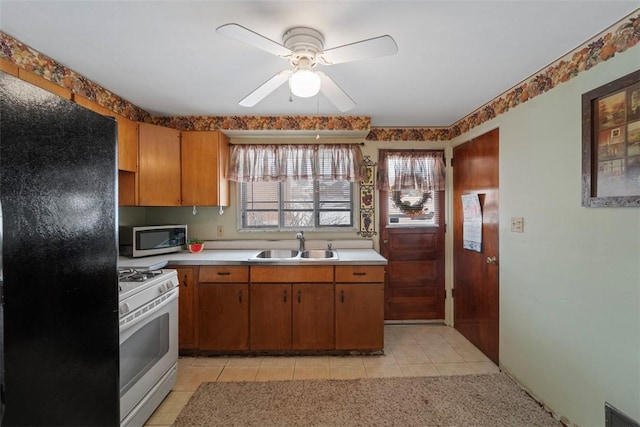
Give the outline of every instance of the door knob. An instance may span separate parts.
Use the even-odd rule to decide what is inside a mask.
[[[489,264],[497,264],[497,257],[495,256],[491,256],[493,257],[487,257],[486,259],[486,263]]]

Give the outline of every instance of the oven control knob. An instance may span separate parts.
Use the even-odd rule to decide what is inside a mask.
[[[158,288],[160,294],[162,294],[167,291],[167,287],[165,283],[161,284]]]
[[[119,308],[119,311],[122,316],[130,311],[130,309],[129,305],[125,302],[126,303],[121,304]]]

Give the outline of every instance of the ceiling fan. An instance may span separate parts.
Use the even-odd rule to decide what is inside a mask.
[[[300,97],[312,97],[320,91],[343,113],[355,107],[355,103],[325,72],[313,70],[317,64],[330,65],[395,54],[398,49],[394,40],[389,34],[324,50],[324,37],[319,31],[308,27],[293,27],[284,33],[280,44],[238,24],[232,23],[220,26],[216,29],[218,33],[237,40],[289,60],[293,68],[279,72],[238,102],[241,106],[252,107],[278,88],[288,80],[291,94]]]

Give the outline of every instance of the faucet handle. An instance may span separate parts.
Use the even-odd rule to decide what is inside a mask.
[[[331,251],[332,249],[332,245],[333,244],[329,243],[327,245],[327,250]]]

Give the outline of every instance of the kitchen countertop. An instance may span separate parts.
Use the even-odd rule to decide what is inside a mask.
[[[207,249],[199,253],[192,253],[184,251],[161,255],[137,258],[119,257],[118,266],[128,268],[144,268],[153,269],[162,268],[165,264],[182,265],[227,265],[231,264],[244,265],[320,265],[324,264],[331,265],[385,265],[389,262],[373,249],[334,249],[339,259],[296,259],[292,260],[282,259],[267,259],[261,260],[251,259],[258,254],[261,250],[251,249],[215,250]]]

